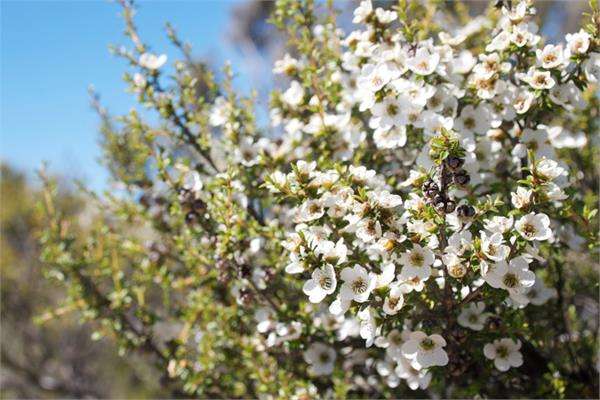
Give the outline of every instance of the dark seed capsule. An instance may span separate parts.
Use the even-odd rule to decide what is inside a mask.
[[[215,265],[218,270],[227,270],[229,265],[228,261],[224,259],[221,258],[216,261]]]
[[[434,207],[439,211],[445,211],[445,209],[446,203],[443,201],[439,202],[434,203]]]
[[[453,176],[454,183],[458,185],[465,185],[469,183],[470,181],[470,177],[468,173],[464,170],[458,170]]]
[[[441,179],[443,185],[445,186],[449,185],[452,181],[452,176],[448,175],[444,175]]]
[[[203,213],[205,210],[206,212],[206,205],[202,200],[198,199],[196,199],[193,203],[192,207],[194,211],[195,211],[198,213]]]
[[[443,195],[439,194],[435,196],[434,195],[433,200],[434,204],[445,203],[446,199]]]
[[[239,269],[239,273],[242,278],[246,278],[250,277],[251,273],[251,269],[249,265],[246,264],[242,264]]]
[[[275,277],[275,271],[271,268],[266,268],[265,271],[265,280],[268,282],[272,282]]]
[[[454,201],[450,200],[449,200],[445,203],[445,207],[444,211],[447,213],[452,213],[456,208],[456,204]]]
[[[217,276],[217,279],[220,284],[227,284],[230,279],[229,273],[225,270],[221,271],[220,271]]]
[[[490,317],[488,324],[489,329],[493,331],[497,330],[501,327],[502,323],[501,319],[497,317]]]
[[[185,222],[190,225],[192,225],[198,222],[199,218],[199,216],[196,212],[192,211],[191,211],[187,213],[185,217]]]
[[[149,208],[151,204],[151,196],[146,193],[140,197],[140,204],[144,206],[145,207]]]
[[[457,208],[457,212],[460,218],[461,217],[469,218],[475,215],[475,209],[472,207],[468,205],[462,205]]]
[[[433,199],[434,198],[438,195],[439,191],[437,190],[430,189],[425,192],[425,194],[426,196]]]
[[[425,191],[429,190],[431,187],[431,186],[435,184],[431,179],[429,179],[425,181],[422,186],[422,190]]]
[[[251,291],[247,289],[242,289],[240,292],[240,299],[242,303],[246,306],[250,305],[253,299],[253,296]]]
[[[461,167],[464,163],[464,159],[458,157],[450,156],[445,160],[447,165],[450,169],[455,170]]]

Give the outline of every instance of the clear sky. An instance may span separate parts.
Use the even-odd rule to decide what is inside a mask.
[[[118,4],[104,0],[86,1],[1,1],[1,79],[0,158],[29,173],[40,167],[43,161],[50,161],[50,170],[69,177],[80,178],[93,188],[104,188],[107,175],[97,161],[100,155],[98,143],[98,119],[89,106],[87,88],[92,83],[101,95],[103,103],[114,113],[125,113],[135,104],[131,96],[124,91],[126,85],[120,80],[127,64],[108,52],[108,44],[126,44]],[[224,47],[226,29],[230,21],[230,11],[236,2],[199,0],[195,1],[141,1],[136,18],[137,25],[146,43],[151,44],[153,52],[170,54],[170,61],[178,55],[169,47],[164,34],[164,24],[168,21],[174,25],[183,39],[193,44],[195,55],[206,56],[217,65],[232,57],[233,50]]]

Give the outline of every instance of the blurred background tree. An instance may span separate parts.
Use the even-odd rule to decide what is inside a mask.
[[[2,321],[1,344],[0,394],[2,398],[33,398],[134,397],[161,396],[156,373],[143,357],[135,355],[129,358],[122,358],[117,354],[116,347],[110,339],[93,340],[91,326],[79,324],[78,315],[71,313],[71,309],[61,306],[65,290],[43,277],[36,234],[42,225],[35,206],[39,193],[23,175],[6,165],[2,165],[0,189],[2,204],[0,211],[1,236],[0,244],[1,301],[0,312]],[[57,203],[64,213],[71,215],[82,209],[82,200],[63,189]]]

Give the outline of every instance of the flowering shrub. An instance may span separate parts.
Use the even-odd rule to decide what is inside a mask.
[[[167,56],[152,53],[137,33],[130,4],[124,3],[124,15],[133,48],[114,49],[132,65],[124,80],[143,107],[115,120],[94,100],[101,117],[106,162],[122,194],[90,195],[89,212],[75,224],[53,211],[51,195],[46,198],[49,225],[43,237],[44,259],[69,286],[69,300],[98,326],[98,335],[116,335],[124,349],[136,348],[154,353],[168,385],[200,397],[254,397],[547,396],[597,397],[597,317],[594,260],[597,254],[597,149],[593,142],[598,125],[597,83],[600,76],[599,12],[593,3],[585,27],[554,46],[541,38],[531,2],[500,1],[483,16],[470,18],[461,4],[442,5],[401,2],[384,10],[364,0],[354,12],[355,30],[348,35],[338,28],[332,4],[320,9],[312,3],[278,0],[271,22],[287,34],[290,52],[275,64],[273,71],[290,79],[287,87],[272,94],[268,125],[255,113],[253,97],[242,97],[234,90],[229,66],[221,85],[207,68],[192,61],[188,47],[169,27],[169,38],[184,54],[169,77],[164,72]],[[592,314],[569,302],[578,291],[592,303]]]

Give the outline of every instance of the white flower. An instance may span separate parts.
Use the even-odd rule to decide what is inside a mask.
[[[235,151],[235,159],[240,163],[245,166],[252,166],[258,164],[258,152],[259,148],[257,144],[253,140],[251,137],[244,137],[240,139],[238,147]]]
[[[298,211],[297,220],[299,222],[307,222],[315,220],[320,218],[324,215],[325,211],[324,207],[319,200],[310,199],[303,203]]]
[[[386,383],[390,388],[394,388],[398,386],[400,382],[400,378],[396,375],[395,370],[395,364],[388,356],[383,360],[377,361],[376,366],[377,373],[381,376],[385,378]]]
[[[410,70],[416,74],[421,75],[429,75],[433,73],[437,67],[440,60],[440,55],[436,53],[431,54],[427,48],[421,47],[416,51],[415,56],[408,59],[407,61],[407,65]]]
[[[461,255],[466,251],[470,250],[472,247],[472,235],[470,231],[465,229],[466,230],[461,230],[452,234],[448,239],[448,244],[452,251],[453,252],[459,255]],[[448,251],[448,249],[445,250]]]
[[[523,47],[527,45],[533,45],[539,41],[540,37],[536,35],[529,31],[529,25],[526,23],[521,23],[521,24],[514,26],[510,38],[511,42],[519,47]]]
[[[391,262],[382,265],[382,272],[376,276],[376,288],[383,288],[388,286],[394,280],[395,276],[395,264]],[[387,240],[389,239],[384,239]]]
[[[486,46],[486,51],[491,52],[497,51],[501,51],[507,48],[510,44],[510,33],[506,31],[502,31],[492,39],[491,43]]]
[[[193,193],[197,198],[200,193],[203,187],[203,183],[200,175],[197,171],[193,170],[187,172],[184,176],[182,184],[183,188]]]
[[[559,176],[566,175],[566,171],[564,168],[560,167],[558,163],[552,159],[542,158],[535,166],[535,171],[537,175],[547,180],[553,180],[559,177]]]
[[[526,75],[521,77],[521,81],[522,80],[528,83],[532,88],[537,89],[550,89],[554,86],[556,82],[552,77],[550,71],[543,71],[531,68]]]
[[[276,324],[275,320],[273,318],[273,312],[270,308],[262,307],[256,310],[255,315],[255,319],[257,323],[256,329],[260,333],[265,333],[275,328]]]
[[[357,317],[360,322],[360,331],[359,331],[361,338],[365,339],[366,343],[365,342],[366,347],[370,347],[374,343],[375,339],[380,333],[380,329],[376,323],[374,311],[369,306],[364,309],[358,312]]]
[[[452,73],[457,74],[465,74],[469,73],[477,62],[475,58],[470,51],[464,50],[459,53],[457,57],[452,59],[451,63],[451,67]]]
[[[382,234],[382,230],[380,222],[372,219],[367,218],[360,221],[357,228],[356,232],[356,236],[365,243],[369,243],[374,241],[378,239]]]
[[[304,181],[308,180],[308,179],[315,169],[316,167],[316,163],[315,161],[309,162],[307,162],[303,160],[299,160],[296,164],[295,166],[295,170],[299,180]]]
[[[474,133],[484,135],[490,127],[490,121],[491,117],[489,108],[481,104],[476,108],[471,105],[465,106],[461,112],[460,117],[455,120],[455,129],[460,132],[467,133]]]
[[[508,17],[512,21],[516,23],[520,22],[526,16],[528,7],[528,2],[523,1],[516,3],[509,3],[510,7],[502,7],[502,13]]]
[[[318,244],[316,250],[315,248],[315,253],[323,256],[323,260],[328,263],[335,265],[343,263],[347,260],[348,249],[344,242],[343,238],[341,238],[335,243],[328,240],[322,242]]]
[[[569,111],[574,109],[581,110],[586,104],[581,91],[571,80],[567,82],[556,86],[550,90],[549,97],[553,102],[562,106]]]
[[[354,15],[352,22],[356,24],[357,23],[361,23],[366,21],[373,11],[371,0],[364,0],[360,2],[360,4],[354,11],[353,15]]]
[[[388,209],[397,207],[402,204],[402,199],[399,195],[395,195],[386,190],[380,191],[373,191],[366,193],[369,199],[372,204],[379,207]]]
[[[283,59],[275,61],[274,65],[273,72],[277,74],[284,73],[288,73],[292,71],[296,70],[299,64],[298,60],[292,57],[287,53],[283,56]]]
[[[528,262],[522,257],[518,257],[511,260],[509,264],[504,261],[493,264],[482,263],[482,275],[485,281],[492,287],[507,290],[511,296],[523,294],[526,288],[533,286],[535,279],[535,274],[528,269]]]
[[[527,156],[527,150],[534,150],[536,158],[540,159],[544,157],[551,158],[555,158],[555,152],[550,143],[548,137],[548,132],[540,126],[538,129],[530,129],[528,128],[524,129],[519,139],[520,143],[516,146],[512,153],[515,156],[521,158]],[[516,150],[519,146],[522,149]]]
[[[477,90],[477,94],[480,98],[485,100],[489,100],[493,98],[504,90],[506,86],[506,82],[500,79],[490,78],[492,79],[487,79],[477,74],[472,74],[471,78],[471,82]]]
[[[392,329],[386,337],[381,336],[377,338],[375,342],[376,346],[386,349],[386,355],[392,359],[398,361],[404,358],[401,351],[401,347],[406,341],[410,339],[411,332],[407,330],[401,332],[396,329]]]
[[[394,80],[391,84],[394,88],[400,94],[399,98],[404,108],[406,108],[405,115],[407,116],[407,120],[411,123],[415,122],[409,114],[415,114],[419,115],[429,99],[436,93],[436,88],[432,85],[427,84],[422,81],[416,81],[402,78]]]
[[[405,379],[407,384],[411,390],[426,389],[431,381],[433,375],[429,372],[424,370],[419,370],[413,367],[413,366],[409,359],[401,358],[398,362],[395,372],[398,377],[402,379]]]
[[[519,350],[521,347],[521,343],[518,339],[516,342],[508,338],[504,338],[502,339],[498,339],[491,343],[485,344],[483,351],[486,358],[494,360],[494,364],[497,369],[504,372],[508,370],[512,367],[520,367],[523,363],[523,357]]]
[[[212,126],[221,126],[225,124],[229,118],[231,109],[230,105],[224,97],[220,96],[216,98],[210,114],[210,122]]]
[[[548,69],[559,67],[563,62],[563,49],[562,45],[552,45],[550,44],[545,46],[543,50],[538,49],[536,52],[538,62],[543,68]]]
[[[285,342],[292,341],[298,339],[301,335],[302,327],[302,323],[297,321],[293,321],[289,323],[277,323],[275,331],[270,333],[267,339],[267,346],[269,347],[278,346]]]
[[[494,52],[490,54],[481,54],[479,58],[481,62],[475,66],[473,71],[479,78],[487,80],[491,79],[496,73],[501,72],[506,72],[509,66],[501,62],[499,54]]]
[[[410,293],[414,291],[419,292],[421,292],[424,288],[424,280],[423,280],[418,277],[414,277],[414,278],[402,281],[400,285],[401,289],[404,293]]]
[[[404,298],[402,290],[400,287],[400,283],[396,283],[391,285],[390,286],[390,291],[388,295],[385,299],[383,307],[384,312],[389,315],[395,315],[401,309],[404,304]]]
[[[537,306],[545,304],[548,300],[557,296],[557,292],[556,289],[547,287],[542,279],[538,276],[536,276],[536,280],[533,286],[532,286],[525,291],[524,296],[528,299],[530,303]]]
[[[386,10],[380,7],[375,10],[375,14],[379,22],[383,24],[387,24],[397,19],[397,15],[396,11]]]
[[[139,56],[139,64],[143,67],[152,70],[156,70],[160,68],[165,64],[167,60],[167,55],[163,54],[159,56],[151,53],[145,53]]]
[[[584,132],[573,133],[566,129],[561,126],[553,126],[547,128],[548,132],[548,136],[552,146],[558,149],[563,148],[580,148],[584,147],[587,143],[587,138]]]
[[[343,300],[353,300],[360,303],[366,302],[370,295],[376,284],[376,276],[374,273],[370,273],[363,267],[359,265],[355,265],[354,267],[347,267],[342,270],[340,276],[343,282],[340,291],[340,298]]]
[[[462,310],[457,319],[458,324],[464,327],[477,331],[481,331],[483,328],[487,318],[490,314],[484,312],[485,308],[485,305],[482,301],[477,303],[470,303],[467,307]]]
[[[543,185],[544,192],[548,199],[548,200],[553,201],[560,201],[564,200],[568,198],[568,195],[557,185],[553,183],[548,183]]]
[[[302,103],[304,96],[304,90],[300,83],[294,80],[291,83],[289,88],[283,93],[282,100],[291,106],[295,107]]]
[[[447,354],[443,348],[447,344],[443,337],[438,334],[428,335],[421,331],[416,331],[411,333],[409,340],[403,344],[401,350],[403,355],[410,360],[412,360],[413,366],[418,369],[428,368],[432,366],[446,366],[449,360]]]
[[[516,192],[511,193],[511,201],[514,207],[518,209],[521,209],[526,207],[530,204],[533,193],[533,191],[524,187],[519,186]]]
[[[439,114],[429,111],[424,111],[421,116],[422,122],[422,126],[424,129],[424,134],[429,136],[433,136],[438,135],[444,130],[448,131],[452,129],[454,123],[454,119],[451,117],[445,117]]]
[[[402,147],[406,144],[407,140],[406,127],[404,126],[400,126],[386,130],[384,129],[376,129],[373,135],[373,137],[375,144],[378,148],[387,149],[392,149]]]
[[[495,216],[490,219],[487,219],[483,221],[485,229],[493,233],[497,232],[502,234],[508,232],[512,228],[514,220],[512,216],[509,217]]]
[[[589,57],[583,64],[583,68],[586,78],[589,83],[598,83],[600,80],[600,53],[591,53]]]
[[[304,267],[304,263],[300,258],[298,254],[294,253],[290,253],[290,263],[286,266],[285,271],[286,273],[293,274],[297,274],[303,272],[305,268]]]
[[[404,126],[404,119],[401,110],[401,106],[396,98],[387,96],[383,101],[375,103],[371,109],[372,117],[369,123],[370,127],[377,130],[388,130],[395,126]]]
[[[507,258],[510,252],[509,246],[503,244],[504,240],[502,234],[497,232],[488,237],[484,231],[481,231],[481,249],[484,254],[491,260],[496,261],[501,261]]]
[[[571,34],[567,34],[566,37],[568,54],[566,55],[569,57],[575,55],[585,54],[589,48],[590,42],[590,35],[582,29],[579,32]]]
[[[303,354],[304,359],[310,366],[310,372],[317,376],[332,374],[334,368],[337,355],[335,350],[323,343],[318,342],[310,345],[308,349]]]
[[[280,192],[280,190],[288,185],[287,179],[287,175],[276,169],[272,174],[268,176],[268,178],[265,183],[270,192],[276,193]]]
[[[526,90],[521,90],[514,99],[513,106],[517,114],[523,114],[527,112],[530,108],[535,98],[535,96],[533,93]]]
[[[373,180],[376,174],[376,171],[368,169],[364,166],[360,166],[356,167],[352,165],[349,168],[349,172],[354,182],[360,184],[367,184]]]
[[[431,274],[431,266],[435,260],[433,252],[428,248],[424,248],[419,245],[415,244],[412,249],[401,254],[400,262],[403,266],[400,276],[402,280],[407,280],[416,277],[422,280],[426,280]]]
[[[138,73],[135,73],[133,76],[133,82],[135,86],[139,89],[143,89],[146,86],[147,82],[146,78],[142,74]]]
[[[303,289],[304,293],[309,296],[309,301],[312,303],[319,303],[328,295],[333,293],[336,288],[337,282],[334,269],[330,264],[326,264],[324,267],[315,269],[312,274],[312,278],[305,282]]]
[[[535,240],[541,241],[550,239],[553,235],[552,231],[550,228],[550,220],[548,216],[542,213],[536,214],[532,212],[520,218],[515,224],[515,228],[523,238],[530,241]]]
[[[361,73],[357,81],[357,87],[372,93],[377,92],[393,79],[397,78],[399,75],[397,70],[392,69],[389,63],[382,63],[377,65],[369,64],[365,65],[361,71]]]

